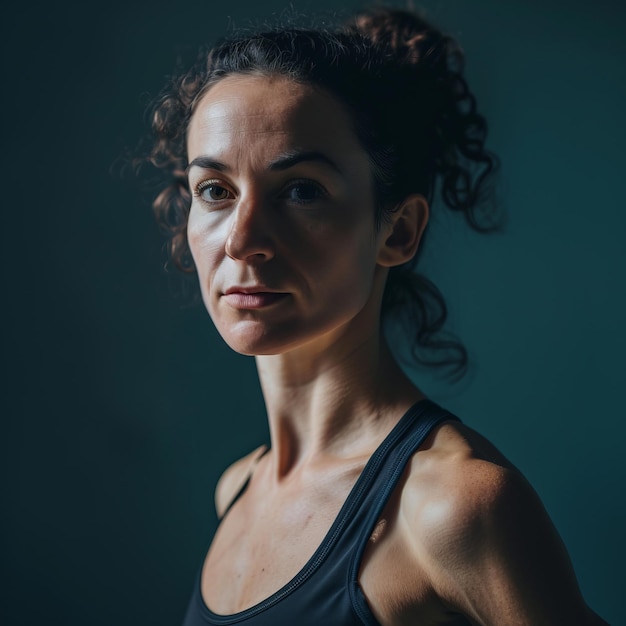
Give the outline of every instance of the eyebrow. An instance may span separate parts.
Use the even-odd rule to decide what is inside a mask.
[[[205,169],[213,169],[219,171],[226,171],[230,168],[224,164],[210,157],[206,156],[199,156],[194,159],[189,163],[185,169],[185,173],[188,174],[191,168],[195,166]]]
[[[318,151],[293,151],[291,152],[286,152],[280,155],[267,166],[270,171],[283,171],[303,162],[316,162],[325,164],[338,173],[344,174],[334,161],[323,153]],[[227,165],[209,156],[200,156],[193,159],[185,169],[187,175],[191,168],[195,166],[205,169],[212,169],[222,172],[230,169]]]
[[[323,153],[318,151],[294,151],[284,153],[278,156],[275,160],[270,163],[269,168],[272,171],[283,171],[303,162],[317,162],[322,163],[330,167],[338,173],[342,175],[342,172],[335,162]]]

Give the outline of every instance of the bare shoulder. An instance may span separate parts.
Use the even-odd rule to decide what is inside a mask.
[[[513,465],[487,440],[464,424],[449,422],[437,429],[414,456],[408,469],[408,478],[401,497],[401,515],[416,532],[412,533],[416,549],[436,559],[438,563],[449,558],[457,560],[458,549],[465,543],[473,543],[477,532],[507,499],[519,491],[524,498],[534,498],[534,492]]]
[[[410,464],[407,484],[402,499],[404,510],[412,519],[426,523],[432,518],[432,505],[437,502],[440,506],[436,509],[443,515],[447,525],[461,523],[464,528],[468,521],[475,519],[477,515],[488,512],[512,491],[522,491],[527,497],[534,493],[519,471],[487,440],[475,431],[461,423],[447,422],[437,429],[414,456]],[[444,520],[438,519],[438,525]]]
[[[547,624],[589,625],[605,624],[587,608],[579,589],[568,554],[538,495],[521,473],[485,438],[463,424],[448,421],[437,429],[413,457],[402,493],[399,513],[412,554],[426,573],[433,589],[447,605],[483,625],[526,624],[536,626]]]
[[[222,517],[230,503],[246,480],[259,457],[266,449],[267,445],[261,445],[250,453],[231,464],[222,474],[216,486],[215,493],[215,505],[218,517]]]

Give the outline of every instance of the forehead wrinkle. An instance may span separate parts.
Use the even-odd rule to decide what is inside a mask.
[[[369,179],[371,164],[352,128],[352,121],[342,105],[328,94],[283,79],[279,82],[262,78],[242,78],[227,77],[212,87],[199,102],[189,127],[188,140],[188,154],[191,160],[201,154],[238,169],[265,168],[280,155],[294,150],[324,153],[337,164],[346,175],[365,176]]]
[[[251,158],[254,152],[267,150],[267,143],[277,143],[276,152],[282,151],[285,147],[287,137],[292,133],[274,117],[258,114],[246,117],[230,111],[223,114],[210,114],[199,120],[197,126],[190,130],[194,140],[190,141],[188,136],[188,147],[194,146],[195,157],[199,154],[206,154],[232,166],[234,159],[237,163],[248,154]],[[261,144],[252,138],[263,138]]]
[[[265,160],[257,152],[267,150],[267,142],[280,144],[279,148],[284,146],[284,138],[289,134],[284,127],[274,122],[270,124],[258,124],[257,120],[262,119],[264,115],[254,115],[250,124],[246,123],[248,116],[242,116],[236,111],[229,110],[223,113],[211,106],[208,111],[197,120],[197,124],[190,128],[190,135],[188,139],[188,145],[194,153],[191,158],[201,155],[206,155],[226,165],[230,168],[238,168],[246,159]],[[264,137],[263,142],[249,141],[254,137]]]
[[[284,122],[284,116],[270,115],[266,112],[249,114],[245,112],[245,106],[240,108],[239,103],[232,108],[224,111],[224,102],[220,101],[216,108],[212,102],[197,121],[190,134],[194,153],[193,158],[201,154],[223,163],[231,169],[240,169],[246,160],[255,167],[267,168],[267,163],[275,155],[280,154],[293,147],[293,132]],[[262,141],[253,140],[254,137],[263,137]]]
[[[199,159],[206,158],[224,165],[223,171],[231,173],[242,173],[247,170],[254,171],[271,171],[271,165],[274,155],[280,155],[287,144],[281,140],[274,142],[270,139],[259,142],[249,142],[248,140],[251,134],[258,135],[278,135],[285,138],[288,134],[281,131],[280,133],[269,132],[265,133],[229,133],[224,137],[225,141],[219,141],[223,137],[218,134],[215,141],[208,140],[203,144],[204,152],[194,158]]]
[[[251,114],[232,110],[222,114],[209,111],[198,119],[197,130],[204,130],[214,133],[252,133],[257,134],[278,133],[287,134],[293,124],[293,115],[285,116],[275,110],[269,110],[265,112]]]
[[[238,128],[245,124],[245,130],[250,131],[254,128],[257,133],[262,131],[258,127],[263,126],[262,132],[281,131],[293,126],[296,119],[301,113],[301,106],[311,96],[311,90],[284,78],[274,80],[263,77],[245,77],[236,75],[224,78],[210,89],[199,102],[189,127],[190,131],[195,118],[205,128],[212,121],[224,128],[236,119]],[[265,95],[257,91],[241,88],[250,84],[258,83],[262,88],[267,87],[268,81],[272,83],[277,83],[276,87],[281,93],[280,103],[266,101]],[[232,125],[227,129],[232,132]],[[235,93],[229,92],[235,88]]]

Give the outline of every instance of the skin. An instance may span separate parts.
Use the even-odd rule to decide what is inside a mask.
[[[408,196],[376,231],[369,159],[354,133],[348,112],[329,93],[279,77],[229,76],[213,86],[200,100],[188,128],[189,185],[194,195],[188,222],[188,237],[206,307],[223,339],[237,352],[255,356],[269,420],[272,449],[257,462],[261,449],[238,461],[223,474],[216,491],[216,505],[220,517],[245,478],[252,472],[249,486],[221,523],[202,569],[202,591],[205,602],[215,613],[232,614],[257,604],[293,579],[322,541],[367,460],[404,413],[423,394],[402,374],[380,335],[380,307],[388,269],[413,258],[428,219],[428,205],[421,195]],[[566,551],[533,489],[489,442],[464,425],[448,421],[434,431],[408,465],[368,545],[360,569],[359,580],[370,607],[382,626],[456,624],[462,615],[483,626],[591,625],[605,623],[585,607]]]

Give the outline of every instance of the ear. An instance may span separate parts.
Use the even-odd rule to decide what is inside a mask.
[[[378,264],[384,267],[391,267],[403,264],[411,259],[415,254],[428,221],[429,213],[429,207],[426,198],[420,194],[412,194],[404,199],[397,209],[391,213],[383,224],[381,230],[382,241],[379,249]]]

